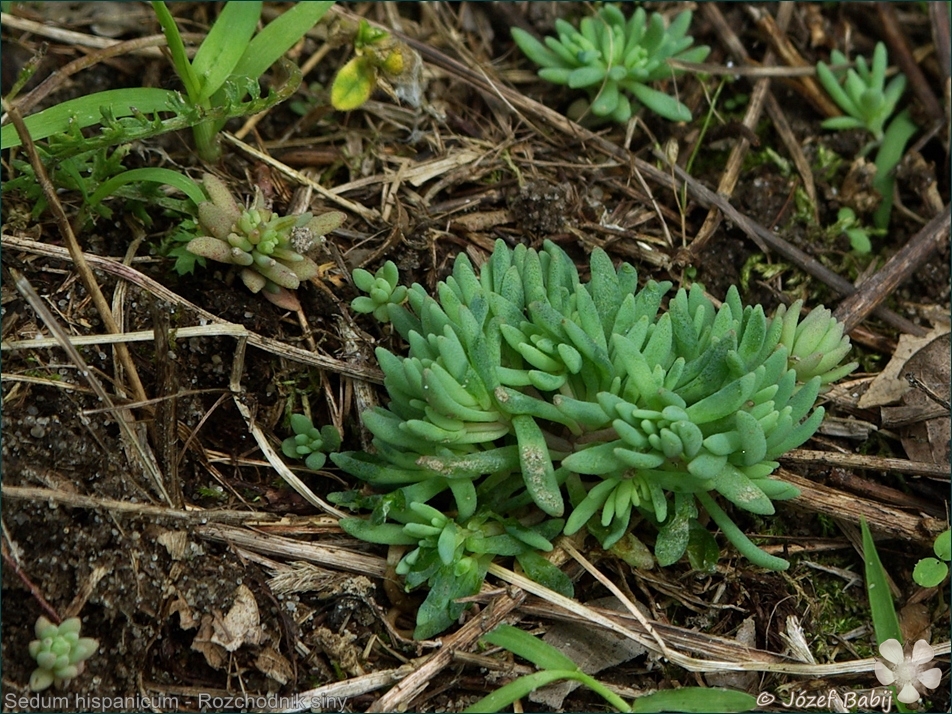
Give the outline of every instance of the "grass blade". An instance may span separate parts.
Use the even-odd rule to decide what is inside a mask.
[[[138,112],[149,115],[157,111],[175,112],[180,103],[177,93],[170,90],[157,88],[125,88],[105,91],[66,101],[30,116],[24,120],[34,141],[46,138],[53,134],[65,132],[74,125],[83,128],[102,123],[103,119],[101,108],[107,107],[115,118],[133,116],[133,107]],[[0,129],[0,148],[7,149],[21,145],[14,125],[10,124]]]
[[[200,85],[199,101],[207,100],[217,91],[231,74],[248,48],[260,15],[262,3],[258,1],[252,2],[232,2],[226,4],[193,59],[192,66]]]
[[[872,536],[865,519],[861,519],[866,585],[876,637],[878,646],[888,639],[895,639],[902,644],[903,640],[893,600],[888,586],[887,577],[874,543]]]
[[[552,670],[565,670],[578,671],[577,665],[567,656],[549,644],[518,628],[507,624],[501,624],[491,632],[484,636],[484,640],[495,646],[502,647],[516,655],[531,662],[541,669]]]
[[[545,670],[521,677],[498,689],[464,710],[464,714],[473,714],[485,712],[496,712],[518,700],[527,696],[537,689],[562,679],[575,679],[576,672],[559,670]]]
[[[294,4],[291,8],[271,22],[250,42],[232,73],[237,76],[259,77],[275,62],[297,42],[317,23],[334,3],[333,0],[323,0],[319,2],[302,2]]]
[[[200,82],[192,65],[188,59],[182,39],[174,19],[164,2],[160,0],[153,0],[152,5],[153,9],[165,35],[174,67],[185,87],[187,95],[192,102],[197,102],[201,87]]]
[[[196,205],[207,200],[202,190],[196,182],[184,174],[170,169],[156,168],[143,168],[126,171],[111,178],[102,184],[86,202],[91,206],[95,206],[122,186],[132,183],[148,181],[172,186],[184,192]]]
[[[661,691],[635,699],[632,705],[632,711],[639,713],[668,712],[741,712],[753,710],[757,703],[755,697],[745,692],[716,688],[686,687],[678,689]]]

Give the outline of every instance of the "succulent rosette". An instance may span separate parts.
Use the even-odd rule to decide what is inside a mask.
[[[268,299],[282,307],[288,307],[294,302],[287,293],[298,288],[302,282],[318,275],[318,265],[301,253],[322,236],[340,226],[345,218],[344,214],[334,211],[315,216],[309,213],[290,216],[279,216],[267,207],[259,191],[251,208],[241,209],[222,180],[210,174],[203,176],[203,188],[211,200],[198,204],[199,227],[207,234],[192,239],[187,246],[188,252],[219,262],[239,266],[242,282],[254,293],[262,292]]]
[[[393,262],[388,260],[375,274],[360,268],[354,270],[352,276],[355,284],[359,289],[368,294],[354,299],[351,304],[352,309],[359,313],[372,314],[379,322],[389,322],[388,304],[400,305],[406,300],[408,293],[406,286],[398,285],[399,273],[397,266]]]
[[[326,461],[326,453],[339,449],[341,442],[340,432],[332,425],[326,425],[320,429],[316,428],[308,417],[302,414],[292,414],[290,418],[290,424],[295,436],[289,437],[282,442],[282,451],[287,457],[295,459],[304,459],[307,467],[313,470],[321,469]]]
[[[32,674],[30,680],[30,688],[34,691],[42,691],[54,684],[58,687],[64,687],[72,679],[83,673],[85,661],[98,651],[99,644],[96,639],[80,637],[81,622],[79,618],[69,618],[57,626],[41,615],[34,626],[37,639],[30,642],[29,647],[30,655],[36,660],[38,667]]]
[[[374,511],[370,520],[344,519],[341,526],[366,540],[410,545],[421,533],[449,542],[447,523],[431,521],[406,529],[420,515],[408,505],[441,502],[455,510],[455,525],[489,514],[531,530],[558,521],[569,535],[585,528],[609,549],[640,521],[656,527],[655,556],[662,566],[676,562],[690,549],[718,553],[715,541],[698,519],[702,508],[730,542],[755,565],[783,570],[789,563],[757,548],[732,520],[723,503],[760,515],[773,514],[775,501],[798,496],[797,488],[771,477],[783,453],[804,443],[819,427],[825,412],[817,403],[822,386],[849,373],[857,364],[839,365],[850,349],[849,339],[827,309],[817,308],[800,321],[801,302],[768,318],[761,307],[743,306],[735,287],[718,308],[697,284],[677,291],[661,309],[672,283],[650,280],[639,289],[637,273],[628,263],[616,268],[604,250],[592,251],[589,280],[583,283],[573,262],[563,250],[547,240],[542,251],[500,242],[478,274],[464,253],[457,257],[452,275],[437,285],[437,300],[417,283],[410,287],[405,305],[386,303],[388,319],[410,347],[404,357],[376,348],[391,402],[361,415],[377,452],[332,454],[335,464],[388,495],[370,498],[339,493],[337,502]],[[453,563],[448,543],[441,552]]]
[[[672,121],[691,121],[689,108],[675,98],[647,85],[669,79],[682,73],[668,64],[669,58],[691,63],[704,61],[710,50],[707,46],[692,47],[694,38],[686,35],[692,19],[691,11],[683,11],[668,25],[660,14],[654,13],[649,18],[642,7],[637,8],[628,21],[615,5],[605,5],[592,17],[582,18],[578,30],[565,20],[558,19],[554,25],[559,37],[546,37],[543,44],[519,27],[512,30],[512,38],[528,58],[542,67],[538,74],[542,78],[553,83],[586,90],[589,96],[588,107],[594,115],[622,123],[628,121],[639,102],[659,115]]]

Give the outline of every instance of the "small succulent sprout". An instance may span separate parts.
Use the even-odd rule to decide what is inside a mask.
[[[30,655],[36,660],[38,667],[32,674],[30,680],[30,688],[34,691],[42,691],[55,684],[59,688],[64,687],[84,670],[86,660],[98,651],[99,643],[96,639],[80,637],[81,621],[76,617],[67,619],[57,626],[41,615],[34,626],[37,639],[30,642],[29,647]]]
[[[650,83],[670,79],[681,73],[668,64],[669,58],[687,62],[702,62],[711,50],[705,46],[692,47],[694,38],[686,35],[692,19],[691,11],[681,12],[668,27],[660,14],[654,13],[649,17],[640,6],[627,21],[621,11],[613,5],[605,5],[595,16],[582,18],[578,30],[562,19],[555,21],[559,39],[548,37],[541,43],[524,30],[513,28],[512,37],[528,58],[542,67],[538,75],[548,81],[588,91],[590,111],[595,115],[625,124],[640,103],[670,121],[691,121],[691,111],[676,98],[650,87]]]
[[[886,122],[893,113],[906,86],[906,76],[900,73],[894,76],[887,86],[885,80],[888,59],[886,47],[882,42],[877,42],[871,64],[862,56],[856,56],[855,69],[834,71],[822,61],[817,64],[817,75],[824,88],[846,115],[825,120],[822,125],[830,129],[866,129],[878,140],[882,140]],[[834,65],[848,65],[848,59],[838,50],[832,50],[830,58]]]
[[[290,423],[295,436],[285,439],[282,443],[282,451],[287,457],[295,459],[304,459],[307,467],[313,470],[318,470],[323,467],[326,461],[326,454],[338,450],[341,444],[341,436],[338,430],[333,425],[327,425],[318,430],[304,414],[293,414],[290,418]]]
[[[400,305],[407,299],[408,291],[406,287],[398,284],[399,278],[399,272],[397,266],[389,260],[373,274],[366,270],[358,268],[353,273],[353,279],[356,286],[368,296],[359,296],[352,301],[351,306],[356,312],[368,314],[372,313],[379,322],[389,322],[388,305]]]
[[[339,227],[345,219],[344,214],[336,211],[314,216],[309,213],[292,216],[279,216],[270,210],[259,191],[251,208],[241,209],[223,182],[211,174],[203,176],[203,185],[210,200],[198,205],[199,228],[206,233],[188,242],[187,250],[196,255],[242,268],[239,276],[252,293],[261,293],[272,302],[289,310],[299,306],[290,291],[296,290],[302,282],[316,276],[318,272],[317,264],[301,252],[326,233]]]
[[[843,325],[833,318],[830,310],[821,306],[814,309],[802,321],[798,321],[803,303],[799,299],[788,308],[781,306],[778,310],[776,318],[782,320],[783,328],[779,342],[787,347],[789,365],[796,373],[798,382],[805,383],[818,377],[821,385],[827,385],[847,375],[859,365],[856,361],[840,366],[840,362],[850,352],[850,342],[848,336],[844,334]]]
[[[877,173],[872,185],[883,197],[874,214],[874,225],[881,230],[888,226],[893,198],[894,170],[901,160],[907,143],[918,128],[911,118],[909,109],[903,110],[887,123],[893,114],[906,86],[906,77],[900,72],[886,84],[885,78],[888,61],[885,45],[880,41],[875,47],[872,62],[868,63],[864,57],[858,56],[855,61],[855,68],[835,72],[823,62],[818,63],[816,69],[819,80],[829,95],[846,115],[824,120],[822,127],[829,129],[866,129],[873,137],[873,144],[867,148],[878,147],[875,163]],[[846,56],[834,49],[830,58],[834,65],[848,63]]]
[[[376,509],[386,512],[389,523],[377,523],[361,518],[340,519],[341,528],[351,536],[374,543],[411,546],[395,568],[396,573],[406,579],[408,591],[428,583],[431,591],[418,611],[415,637],[424,639],[438,634],[453,624],[468,605],[457,603],[459,599],[470,597],[478,592],[490,563],[495,555],[514,556],[528,576],[567,597],[574,596],[571,580],[536,551],[552,551],[553,541],[564,526],[563,520],[546,520],[526,525],[513,518],[503,518],[486,509],[474,514],[449,516],[422,501],[447,488],[446,481],[431,480],[399,489],[385,496],[374,496]]]

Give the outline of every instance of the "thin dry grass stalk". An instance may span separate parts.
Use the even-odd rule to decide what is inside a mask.
[[[159,299],[193,311],[196,317],[234,330],[237,337],[246,336],[249,344],[278,356],[294,360],[303,364],[362,379],[374,383],[382,383],[382,375],[378,369],[354,364],[311,352],[253,332],[242,326],[231,323],[197,306],[140,272],[112,258],[83,254],[89,263],[99,269],[133,283]],[[70,260],[67,249],[3,233],[2,244],[4,248],[21,250],[62,260]]]

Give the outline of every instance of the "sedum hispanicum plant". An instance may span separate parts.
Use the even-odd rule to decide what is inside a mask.
[[[76,617],[70,618],[56,626],[44,616],[40,616],[35,625],[35,632],[37,639],[30,642],[29,647],[30,654],[37,662],[37,669],[31,674],[30,687],[32,691],[42,691],[54,684],[58,687],[63,687],[84,671],[85,661],[98,651],[99,643],[95,638],[80,638],[81,620]]]
[[[359,313],[370,313],[380,322],[389,322],[388,304],[400,305],[406,300],[408,292],[406,287],[398,285],[399,273],[397,266],[393,262],[388,260],[375,274],[360,268],[354,270],[352,275],[355,285],[368,295],[355,298],[351,304],[352,309]]]
[[[546,81],[588,91],[591,114],[622,123],[627,122],[640,103],[659,115],[672,121],[691,121],[691,113],[685,105],[673,97],[650,87],[650,83],[673,78],[681,73],[668,64],[669,58],[687,62],[702,62],[711,50],[705,46],[692,47],[693,38],[686,35],[692,19],[691,11],[681,12],[669,26],[660,14],[654,13],[649,18],[640,6],[627,21],[621,11],[613,5],[605,5],[594,16],[582,18],[578,30],[565,20],[556,20],[557,37],[546,37],[544,45],[519,27],[511,29],[513,39],[527,57],[543,68],[537,74]]]
[[[290,419],[290,424],[295,436],[289,437],[282,442],[282,450],[286,457],[297,459],[304,459],[307,467],[313,470],[321,469],[326,461],[326,453],[338,450],[341,444],[341,434],[334,425],[326,425],[320,429],[316,428],[308,417],[302,414],[291,414]]]
[[[874,139],[863,153],[878,147],[875,163],[877,172],[873,185],[882,195],[883,200],[874,214],[874,224],[881,229],[888,225],[892,205],[894,180],[893,172],[903,156],[906,144],[918,128],[912,120],[909,109],[903,110],[886,125],[906,87],[906,77],[899,72],[886,85],[887,53],[885,45],[880,41],[875,47],[872,62],[868,63],[864,56],[856,56],[855,68],[835,71],[821,61],[816,68],[818,78],[829,95],[844,112],[845,116],[829,118],[821,124],[826,129],[866,129]],[[845,65],[849,61],[840,51],[832,50],[830,58],[833,65]]]
[[[780,455],[804,443],[818,428],[825,411],[815,405],[822,387],[854,370],[856,363],[839,365],[850,350],[849,340],[828,309],[816,308],[801,320],[801,301],[768,318],[761,307],[744,307],[734,287],[718,309],[696,284],[671,296],[666,313],[660,307],[672,283],[649,280],[640,290],[635,269],[626,263],[616,269],[604,250],[591,253],[591,280],[583,283],[571,258],[548,240],[541,251],[499,242],[478,275],[464,253],[457,257],[452,275],[437,286],[437,300],[416,283],[409,290],[406,305],[387,304],[388,319],[410,347],[404,358],[380,347],[376,350],[391,402],[361,415],[377,452],[331,454],[336,465],[387,494],[368,497],[354,492],[336,495],[337,503],[373,510],[370,519],[343,519],[342,528],[371,542],[419,546],[405,556],[397,571],[420,574],[407,584],[429,582],[431,591],[418,617],[417,637],[440,631],[452,621],[451,599],[477,592],[482,576],[446,584],[450,567],[477,574],[486,572],[480,555],[517,555],[513,539],[543,552],[551,547],[553,520],[568,535],[585,528],[609,549],[637,523],[644,522],[658,529],[653,552],[662,567],[677,562],[693,543],[704,550],[712,537],[698,522],[702,508],[733,545],[755,565],[783,570],[789,563],[757,548],[734,523],[722,503],[764,516],[774,513],[773,501],[798,496],[797,488],[771,477]]]
[[[296,290],[301,282],[317,275],[318,266],[303,253],[322,236],[340,226],[346,217],[342,212],[333,211],[314,216],[309,213],[281,217],[267,207],[263,196],[258,192],[252,207],[241,209],[223,181],[210,174],[205,174],[202,183],[209,200],[198,203],[198,227],[204,234],[189,241],[186,249],[192,254],[220,262],[239,266],[242,281],[254,294],[263,291],[264,296],[277,305],[291,309],[288,291]]]

